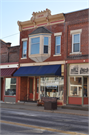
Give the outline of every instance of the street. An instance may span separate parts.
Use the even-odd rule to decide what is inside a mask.
[[[71,115],[67,114],[61,114],[46,112],[31,111],[26,110],[14,109],[3,108],[0,110],[1,114],[1,135],[35,135],[69,135],[69,134],[74,135],[83,135],[88,134],[88,117],[86,116]]]

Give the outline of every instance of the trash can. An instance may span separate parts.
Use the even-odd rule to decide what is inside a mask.
[[[49,101],[45,101],[44,104],[44,110],[56,110],[57,108],[57,102]]]

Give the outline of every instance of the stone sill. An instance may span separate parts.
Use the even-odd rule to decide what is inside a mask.
[[[82,52],[72,52],[74,53],[70,53],[70,55],[75,55],[82,54]]]
[[[27,57],[23,58],[20,59],[27,59]]]
[[[53,55],[54,57],[57,56],[61,56],[61,54],[55,55],[57,54]]]

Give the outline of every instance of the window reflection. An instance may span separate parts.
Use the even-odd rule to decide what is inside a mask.
[[[6,78],[5,81],[5,95],[9,95],[14,96],[16,95],[16,78]]]
[[[62,77],[44,77],[46,78],[41,78],[41,85],[40,83],[41,87],[40,96],[49,97],[56,97],[61,100],[63,99],[63,94],[64,82],[64,78]]]

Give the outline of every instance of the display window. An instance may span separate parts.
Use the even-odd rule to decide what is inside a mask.
[[[82,97],[82,77],[77,77],[73,76],[75,77],[70,77],[69,86],[69,96],[75,96]]]
[[[6,78],[5,81],[5,95],[16,96],[16,78]]]
[[[45,78],[41,78],[40,87],[41,87],[40,90],[40,98],[41,96],[48,97],[55,97],[59,99],[59,100],[63,100],[63,96],[64,82],[64,77],[43,77]]]

